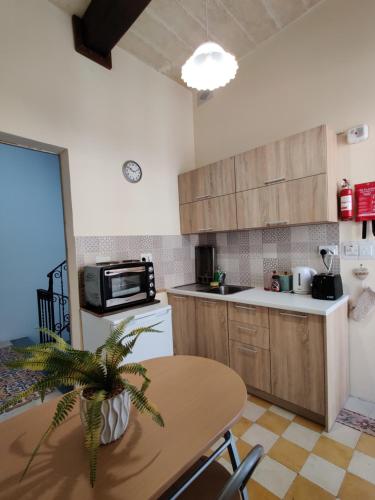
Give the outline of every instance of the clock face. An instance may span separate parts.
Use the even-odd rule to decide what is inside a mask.
[[[139,182],[141,180],[142,176],[142,172],[141,168],[137,162],[130,160],[124,163],[122,168],[123,174],[125,178],[128,182],[135,183]]]

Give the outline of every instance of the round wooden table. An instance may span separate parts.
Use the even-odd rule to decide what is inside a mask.
[[[114,443],[100,448],[99,452],[97,480],[94,489],[90,487],[88,476],[89,471],[86,451],[83,445],[83,433],[77,407],[70,418],[55,431],[41,448],[24,480],[20,484],[18,481],[32,450],[42,433],[47,428],[56,405],[56,400],[31,409],[0,424],[0,436],[2,463],[0,471],[0,498],[9,500],[28,499],[49,500],[60,499],[131,500],[157,498],[170,486],[240,418],[246,402],[246,388],[240,377],[227,366],[209,359],[190,356],[174,356],[149,360],[143,363],[147,368],[152,381],[147,393],[151,401],[157,406],[165,421],[165,428],[158,427],[149,416],[141,415],[132,407],[129,426],[124,436]]]

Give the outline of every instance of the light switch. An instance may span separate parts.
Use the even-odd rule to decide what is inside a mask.
[[[358,257],[359,255],[359,248],[358,244],[349,243],[344,245],[344,253],[345,257]]]
[[[373,256],[373,252],[374,248],[372,244],[370,243],[360,243],[359,248],[359,257],[366,258],[370,258],[370,260]]]

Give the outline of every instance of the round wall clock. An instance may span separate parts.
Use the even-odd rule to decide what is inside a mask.
[[[132,160],[128,160],[123,164],[122,171],[124,176],[127,181],[132,183],[136,183],[140,181],[142,177],[142,170],[139,164],[136,162]]]

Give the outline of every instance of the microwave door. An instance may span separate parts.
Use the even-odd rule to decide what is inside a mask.
[[[104,272],[106,293],[106,307],[111,307],[122,304],[125,304],[142,300],[148,298],[145,287],[146,271],[144,266],[122,269],[107,270]]]

